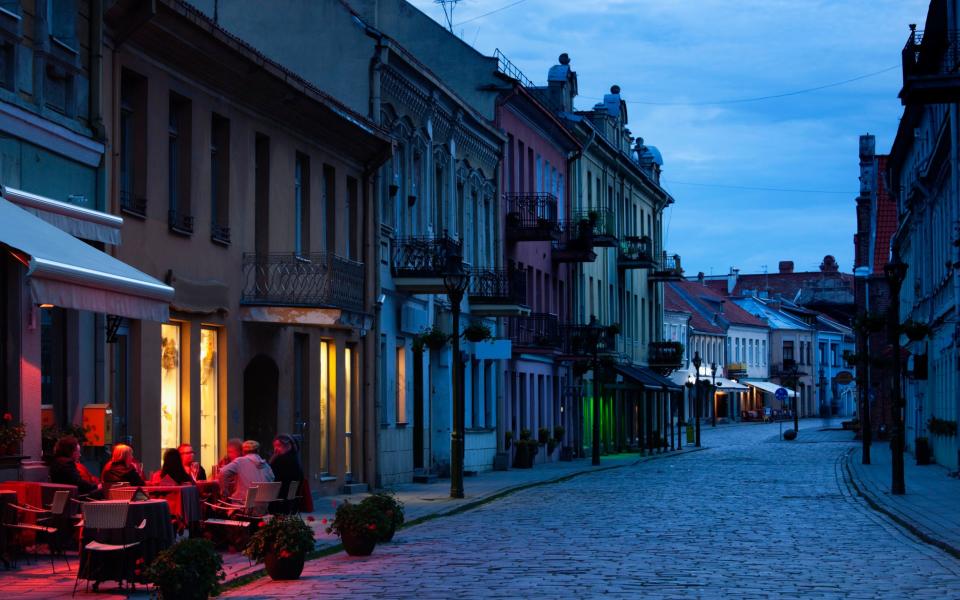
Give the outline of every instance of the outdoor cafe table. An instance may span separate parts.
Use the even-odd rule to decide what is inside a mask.
[[[0,489],[9,490],[16,493],[16,503],[23,505],[27,504],[39,508],[46,508],[52,503],[55,492],[65,490],[70,492],[70,498],[76,498],[79,490],[73,485],[42,482],[16,481],[5,481],[0,483]],[[29,545],[33,544],[34,532],[22,531],[17,534],[22,543]],[[68,502],[64,513],[66,517],[70,517],[77,512],[77,505],[73,502]],[[36,514],[24,513],[22,517],[26,523],[35,523]]]
[[[170,514],[181,517],[186,526],[201,520],[200,505],[200,492],[198,487],[193,485],[184,486],[145,486],[141,489],[152,498],[165,500],[169,506]]]
[[[140,580],[132,572],[137,568],[135,563],[137,558],[143,558],[143,564],[148,565],[163,550],[171,546],[174,541],[174,531],[171,523],[169,506],[165,500],[156,499],[130,503],[125,531],[118,530],[98,531],[83,529],[82,546],[94,540],[104,543],[115,544],[141,542],[130,550],[125,561],[118,560],[109,553],[93,553],[86,555],[81,566],[80,578],[101,581],[115,581],[122,572],[127,580]],[[139,531],[135,529],[146,518],[145,530]]]

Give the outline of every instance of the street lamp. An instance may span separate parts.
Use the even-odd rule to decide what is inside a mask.
[[[794,414],[794,432],[799,435],[799,404],[800,395],[798,391],[799,383],[799,370],[796,361],[792,361],[787,368],[788,379],[792,385],[792,390],[794,394],[793,410]]]
[[[712,408],[712,427],[716,427],[717,400],[716,399],[716,376],[717,366],[715,362],[711,362],[710,367],[712,382],[711,394],[712,402],[711,404]]]
[[[857,327],[857,375],[860,406],[859,416],[862,447],[862,464],[867,465],[871,464],[871,458],[870,454],[872,434],[870,416],[870,382],[869,367],[867,355],[869,330],[865,326]],[[863,282],[862,294],[864,299],[860,313],[861,323],[865,323],[869,308],[869,278],[871,274],[871,268],[864,266],[854,268],[855,278]]]
[[[447,261],[447,267],[443,276],[443,283],[451,305],[452,319],[452,333],[451,337],[453,358],[452,364],[453,420],[451,435],[451,484],[450,497],[455,498],[464,498],[463,478],[464,474],[465,426],[465,402],[463,393],[460,350],[460,311],[464,293],[470,281],[470,275],[464,269],[461,256],[450,255]]]
[[[700,422],[700,396],[699,371],[702,364],[702,360],[698,352],[695,352],[692,362],[695,368],[695,381],[694,385],[695,393],[694,414],[695,422],[695,447],[701,447]]]
[[[890,305],[888,317],[889,335],[893,348],[893,373],[894,391],[891,434],[892,470],[891,493],[895,495],[905,494],[904,468],[904,453],[903,401],[901,375],[900,336],[900,293],[902,284],[906,276],[908,265],[901,261],[896,248],[893,249],[893,262],[884,265],[884,273],[890,287]]]
[[[596,317],[592,315],[589,324],[583,327],[582,334],[585,342],[592,352],[593,374],[593,412],[592,435],[592,465],[596,466],[600,464],[600,395],[599,388],[601,376],[600,370],[599,351],[600,339],[605,328],[600,325]]]

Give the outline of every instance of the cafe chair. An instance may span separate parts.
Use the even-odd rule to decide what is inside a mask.
[[[295,515],[300,513],[300,504],[301,497],[297,495],[300,481],[291,481],[289,485],[286,498],[286,504],[285,508],[287,514]]]
[[[81,546],[80,562],[73,590],[74,596],[81,577],[88,582],[94,581],[93,590],[97,593],[99,584],[103,579],[99,578],[99,569],[92,568],[90,563],[98,555],[105,555],[103,564],[115,565],[113,556],[119,554],[120,563],[118,582],[122,588],[125,582],[135,585],[133,580],[127,578],[127,570],[131,563],[128,556],[141,542],[128,540],[128,534],[142,534],[146,524],[146,518],[140,524],[132,528],[127,527],[127,521],[130,505],[129,501],[102,501],[83,504],[83,516],[84,538],[94,538]],[[97,538],[109,536],[116,531],[120,532],[120,543],[101,542]]]
[[[70,495],[70,491],[62,490],[54,493],[53,501],[48,509],[33,506],[29,504],[20,505],[16,504],[7,504],[7,510],[13,512],[13,522],[4,522],[3,527],[12,532],[29,533],[34,534],[34,560],[38,560],[38,547],[43,543],[47,543],[53,573],[56,573],[54,558],[56,554],[62,556],[66,562],[70,571],[69,559],[63,549],[66,526],[66,509]]]
[[[253,485],[257,487],[257,492],[255,500],[255,510],[259,516],[267,513],[271,503],[279,499],[279,493],[283,482],[254,482]]]
[[[251,486],[247,491],[243,504],[222,500],[215,502],[204,502],[204,504],[216,513],[224,514],[227,518],[223,519],[216,518],[203,521],[202,525],[210,524],[214,525],[237,526],[248,526],[250,521],[238,520],[243,517],[250,518],[256,517],[255,511],[257,492],[257,487]]]
[[[107,490],[107,500],[114,500],[131,501],[138,488],[133,486],[116,486]]]

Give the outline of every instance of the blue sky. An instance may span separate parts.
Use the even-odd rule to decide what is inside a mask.
[[[454,12],[455,33],[487,55],[498,48],[539,86],[561,52],[569,53],[580,83],[577,109],[588,109],[615,83],[628,104],[631,132],[660,149],[664,158],[663,184],[677,200],[664,216],[666,249],[681,254],[686,273],[726,273],[732,265],[744,272],[776,271],[779,260],[794,260],[797,270],[816,270],[825,254],[835,255],[843,271],[852,271],[855,197],[858,193],[858,138],[863,132],[876,135],[878,152],[888,152],[902,111],[897,95],[901,84],[900,55],[911,22],[923,25],[929,0],[862,0],[840,1],[784,0],[526,0],[482,17],[517,0],[461,0]],[[718,104],[701,103],[773,95],[826,85],[891,68],[886,72],[827,89],[764,101]],[[438,21],[444,22],[442,10],[433,0],[412,0],[413,4]],[[732,189],[725,185],[808,191],[796,192]]]

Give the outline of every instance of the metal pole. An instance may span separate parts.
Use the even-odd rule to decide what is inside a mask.
[[[461,384],[460,359],[460,331],[459,327],[460,313],[460,306],[463,296],[463,291],[449,293],[452,315],[452,348],[453,360],[451,360],[453,401],[453,427],[451,433],[451,486],[450,497],[455,498],[464,498],[463,474],[464,466],[464,445],[465,427],[464,414],[465,410]]]
[[[701,387],[699,383],[699,376],[697,372],[695,386],[695,446],[699,448],[701,444]]]
[[[600,373],[601,367],[597,355],[596,345],[594,345],[594,354],[593,358],[594,362],[593,377],[593,420],[592,435],[593,439],[592,444],[592,465],[596,466],[600,464],[600,420],[601,416],[600,399]]]
[[[796,365],[792,368],[794,399],[794,431],[798,436],[799,432],[799,404],[800,395],[797,390],[799,381],[799,373]]]
[[[891,440],[892,464],[892,474],[891,493],[895,495],[905,495],[904,460],[904,449],[903,402],[901,370],[899,319],[900,303],[899,299],[900,287],[899,281],[891,295],[892,326],[893,357],[894,365],[893,374],[894,384],[893,423]]]

